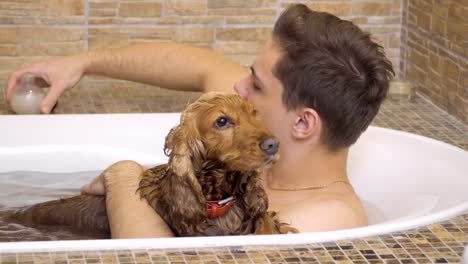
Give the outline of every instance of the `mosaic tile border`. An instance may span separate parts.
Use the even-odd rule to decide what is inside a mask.
[[[316,263],[324,264],[335,263],[423,263],[459,263],[464,251],[464,247],[468,242],[468,214],[447,221],[404,232],[398,232],[386,235],[350,240],[342,240],[334,242],[308,244],[291,246],[251,246],[204,248],[154,249],[86,251],[38,252],[6,253],[0,253],[0,264],[27,263],[185,263],[189,264],[196,263]]]

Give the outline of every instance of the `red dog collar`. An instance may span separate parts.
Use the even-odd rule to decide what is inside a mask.
[[[235,202],[235,197],[231,196],[227,198],[222,200],[216,201],[207,201],[206,204],[206,210],[209,218],[216,218],[223,215],[233,206]]]

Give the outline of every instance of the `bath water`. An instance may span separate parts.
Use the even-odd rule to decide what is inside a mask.
[[[39,203],[77,195],[80,193],[79,189],[85,184],[91,181],[95,176],[99,175],[102,171],[84,171],[68,173],[47,173],[36,171],[14,171],[8,172],[0,173],[0,242],[13,241],[30,241],[63,240],[94,239],[92,237],[75,234],[63,227],[43,226],[28,227],[5,220],[4,216],[15,209]],[[382,223],[388,220],[383,210],[373,203],[363,200],[364,205],[369,218],[369,224],[377,224]],[[155,165],[148,165],[147,167],[152,167]]]
[[[47,201],[78,195],[80,187],[87,183],[93,178],[101,173],[101,171],[87,171],[68,173],[48,173],[33,171],[14,171],[12,172],[0,173],[0,242],[13,241],[32,241],[57,240],[92,239],[90,237],[74,234],[63,228],[46,226],[28,227],[8,221],[4,219],[5,214],[14,209]]]

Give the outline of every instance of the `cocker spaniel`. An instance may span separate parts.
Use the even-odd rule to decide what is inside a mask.
[[[278,159],[279,142],[262,124],[257,118],[253,106],[237,95],[214,93],[208,93],[203,95],[182,113],[179,125],[173,128],[166,137],[164,151],[169,157],[168,163],[146,170],[141,177],[138,190],[141,197],[147,201],[171,228],[176,236],[204,236],[262,234],[274,234],[297,232],[295,228],[279,221],[276,213],[268,210],[268,198],[258,179],[261,170]],[[27,225],[58,225],[67,226],[76,232],[90,234],[99,238],[110,237],[110,233],[106,210],[105,196],[80,195],[74,197],[37,204],[14,212],[10,217]]]

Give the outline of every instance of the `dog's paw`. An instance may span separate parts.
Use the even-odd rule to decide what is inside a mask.
[[[298,229],[291,226],[290,224],[286,223],[280,223],[279,230],[281,234],[300,233]]]
[[[296,228],[292,227],[289,223],[285,223],[280,221],[278,213],[274,211],[270,211],[266,213],[272,218],[276,225],[278,229],[280,234],[297,233],[299,233],[299,230]]]

